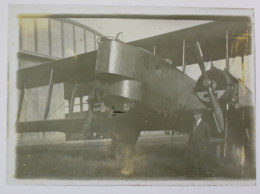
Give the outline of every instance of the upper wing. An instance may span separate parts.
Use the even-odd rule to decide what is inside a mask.
[[[185,40],[185,52],[185,56],[186,64],[193,64],[197,63],[197,57],[194,51],[194,45],[196,41],[199,41],[203,51],[205,61],[212,61],[226,58],[226,53],[225,49],[226,43],[226,31],[228,31],[229,37],[229,57],[234,57],[240,55],[247,55],[251,53],[251,27],[250,21],[237,21],[217,21],[188,28],[164,34],[135,41],[128,43],[137,47],[141,47],[150,51],[153,52],[154,48],[157,56],[165,58],[171,59],[174,65],[178,66],[182,65],[183,49],[183,40]]]
[[[243,55],[247,55],[251,53],[251,30],[249,21],[216,21],[181,30],[139,40],[128,43],[128,44],[146,49],[152,52],[155,46],[156,48],[156,53],[159,57],[171,59],[174,65],[179,66],[182,64],[183,46],[183,40],[185,40],[185,54],[186,64],[192,64],[197,63],[197,58],[194,52],[194,42],[199,41],[203,51],[205,61],[224,59],[226,55],[225,47],[226,43],[226,29],[229,33],[229,56],[232,57],[239,55],[243,52]],[[28,68],[18,70],[17,75],[17,85],[18,89],[21,89],[25,82],[25,87],[28,88],[43,86],[49,84],[50,75],[53,68],[55,72],[55,83],[66,82],[83,82],[90,81],[95,79],[94,75],[95,69],[96,57],[97,51],[86,53],[63,59]],[[245,49],[245,44],[247,44]]]
[[[21,69],[17,71],[17,88],[20,89],[24,87],[27,88],[39,87],[41,86],[48,85],[50,80],[51,71],[54,70],[54,83],[69,82],[76,83],[74,82],[82,83],[80,82],[92,81],[95,79],[94,75],[96,59],[96,51],[86,53],[63,59],[27,68]]]

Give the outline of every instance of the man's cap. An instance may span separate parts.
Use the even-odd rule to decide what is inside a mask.
[[[199,115],[197,114],[201,115],[202,115],[202,114],[201,110],[195,110],[191,113],[194,115]]]

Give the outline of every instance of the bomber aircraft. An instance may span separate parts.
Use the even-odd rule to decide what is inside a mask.
[[[99,39],[97,50],[39,65],[17,70],[17,87],[20,91],[16,128],[18,133],[58,131],[68,133],[110,132],[112,138],[111,145],[111,153],[117,156],[121,154],[122,147],[135,145],[141,131],[164,130],[179,130],[184,132],[189,129],[192,122],[191,112],[196,109],[201,109],[211,128],[216,141],[221,144],[220,150],[223,155],[231,155],[235,152],[240,154],[240,159],[248,155],[254,155],[254,138],[255,134],[254,115],[254,102],[252,92],[244,85],[244,77],[237,79],[229,72],[230,66],[229,60],[237,56],[241,57],[242,69],[242,75],[245,68],[244,57],[253,54],[253,28],[251,18],[246,17],[222,19],[217,17],[215,21],[204,24],[139,40],[126,43],[120,40],[120,34],[114,38],[104,36]],[[47,101],[43,119],[35,121],[20,121],[22,106],[26,89],[34,88],[48,85]],[[48,120],[48,116],[52,97],[53,86],[57,83],[64,83],[64,93],[65,99],[69,100],[69,115],[64,119]],[[73,111],[74,101],[77,96],[88,96],[89,109],[80,117],[73,117]],[[186,65],[198,64],[202,74],[196,82],[185,73]],[[214,66],[214,61],[226,60],[226,66],[224,70]],[[210,69],[206,71],[205,62],[212,64]],[[69,83],[72,87],[67,87]]]

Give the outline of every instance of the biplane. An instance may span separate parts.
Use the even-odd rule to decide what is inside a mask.
[[[79,133],[86,134],[91,131],[111,132],[111,150],[114,154],[118,154],[121,147],[125,145],[131,146],[135,145],[141,131],[166,130],[177,130],[185,132],[190,128],[192,122],[191,112],[196,109],[201,109],[210,125],[214,136],[221,140],[223,144],[223,151],[224,155],[228,154],[228,150],[237,149],[243,150],[248,149],[253,150],[255,129],[254,124],[254,104],[252,92],[246,87],[243,81],[236,78],[229,72],[229,60],[237,56],[241,57],[242,69],[246,68],[244,62],[244,56],[253,54],[252,46],[253,28],[251,19],[246,17],[238,20],[218,20],[196,26],[127,43],[123,42],[119,38],[101,37],[98,41],[98,50],[23,69],[17,70],[17,88],[21,91],[19,100],[16,129],[17,133],[57,131],[67,133]],[[48,86],[47,98],[43,119],[34,121],[20,121],[25,89]],[[64,98],[69,101],[69,113],[65,119],[48,120],[48,116],[52,97],[53,86],[58,83],[64,83]],[[75,98],[79,96],[88,96],[88,102],[89,108],[79,117],[72,116]],[[185,67],[194,64],[198,64],[202,74],[196,82],[185,73]],[[214,61],[226,60],[226,66],[224,70],[214,66]],[[206,71],[205,62],[213,63],[210,69]]]

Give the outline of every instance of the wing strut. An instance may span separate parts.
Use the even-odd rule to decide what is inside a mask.
[[[185,55],[185,46],[186,44],[184,39],[183,42],[183,49],[182,62],[182,71],[184,74],[186,70],[186,66]]]
[[[228,134],[228,129],[229,125],[228,120],[229,122],[228,115],[226,115],[225,118],[224,128],[225,132],[224,137],[224,145],[223,152],[223,156],[225,159],[227,154],[227,150]],[[226,38],[225,36],[226,40],[226,68],[225,70],[229,73],[230,68],[229,59],[229,45],[228,47],[229,41],[229,36],[228,38],[229,33],[227,29],[226,31]],[[229,109],[229,105],[230,104],[226,103],[226,111],[230,110]]]
[[[230,68],[229,63],[229,48],[228,46],[229,42],[228,35],[229,33],[227,29],[226,32],[226,70],[228,73]]]
[[[26,80],[25,82],[24,80],[23,86],[22,86],[20,95],[19,99],[18,110],[17,115],[16,122],[19,122],[21,114],[21,113],[23,102],[25,91]]]
[[[76,81],[72,92],[70,102],[69,113],[69,117],[70,119],[73,112],[74,105],[76,93],[77,91],[78,84]]]
[[[46,120],[48,116],[51,102],[51,98],[53,89],[54,77],[54,69],[52,69],[51,72],[49,84],[48,93],[47,99],[46,103],[44,116],[44,120]]]

